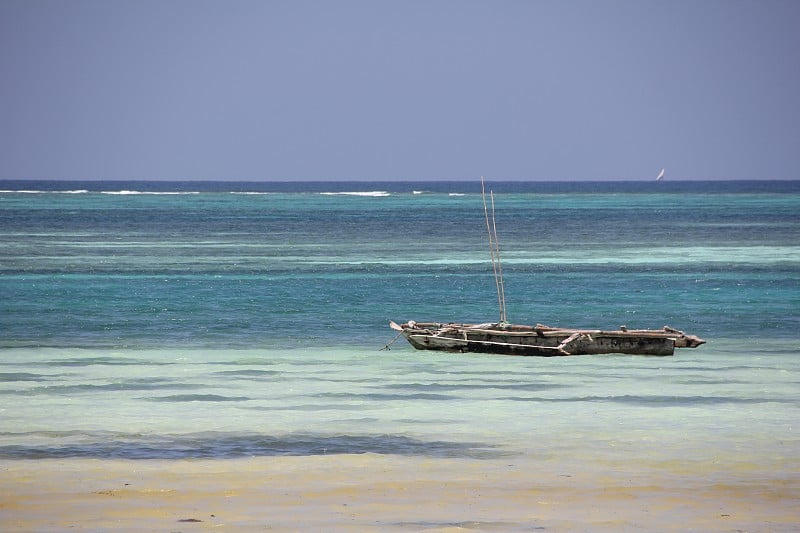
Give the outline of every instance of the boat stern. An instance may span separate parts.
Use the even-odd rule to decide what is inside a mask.
[[[696,348],[701,345],[706,343],[706,341],[696,336],[692,335],[685,335],[685,334],[675,339],[675,348]]]

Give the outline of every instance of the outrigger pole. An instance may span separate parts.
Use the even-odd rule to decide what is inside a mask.
[[[490,190],[491,208],[491,221],[490,219],[486,199],[484,180],[483,175],[481,178],[482,196],[489,242],[490,253],[496,285],[501,323],[505,323],[507,320],[502,269],[500,260],[499,245],[497,237],[493,191]]]

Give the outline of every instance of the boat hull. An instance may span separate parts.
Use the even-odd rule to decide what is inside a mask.
[[[611,331],[552,328],[545,326],[520,326],[492,324],[478,325],[462,324],[417,323],[413,321],[402,325],[391,323],[392,327],[400,332],[415,349],[463,353],[472,352],[524,356],[538,356],[542,357],[615,353],[622,354],[661,356],[672,356],[676,347],[696,347],[706,342],[701,339],[667,327],[662,330],[631,330],[623,329]]]

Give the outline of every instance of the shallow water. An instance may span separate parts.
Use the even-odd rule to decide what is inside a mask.
[[[0,186],[0,459],[185,459],[369,454],[438,460],[546,462],[561,471],[580,464],[632,476],[671,472],[685,483],[691,472],[719,483],[751,482],[758,475],[783,476],[796,485],[800,450],[800,334],[800,187],[797,182],[656,184],[493,184],[510,320],[559,326],[658,328],[666,324],[705,338],[709,344],[665,358],[612,355],[552,359],[416,352],[400,340],[379,352],[394,336],[388,320],[491,321],[497,316],[478,184],[471,183],[407,184],[223,184],[51,183]]]
[[[758,353],[742,354],[740,341],[716,340],[716,350],[701,357],[656,358],[629,356],[599,356],[549,359],[415,352],[401,344],[394,350],[323,348],[314,350],[156,349],[134,350],[6,349],[2,372],[3,426],[1,454],[6,457],[77,457],[162,458],[309,455],[327,453],[373,453],[474,458],[522,455],[584,454],[611,460],[622,453],[626,461],[668,460],[690,454],[695,460],[785,453],[799,444],[797,431],[800,371],[796,349],[781,342],[758,346]]]

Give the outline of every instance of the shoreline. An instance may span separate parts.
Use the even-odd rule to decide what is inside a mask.
[[[451,459],[363,454],[227,459],[133,460],[78,459],[0,460],[0,528],[4,531],[171,531],[292,531],[303,530],[348,531],[630,531],[634,530],[791,531],[799,525],[795,506],[800,496],[800,478],[795,459],[787,459],[784,469],[741,468],[729,474],[722,464],[702,473],[679,461],[657,467],[642,467],[642,463],[612,471],[587,461],[523,457],[492,459]]]

